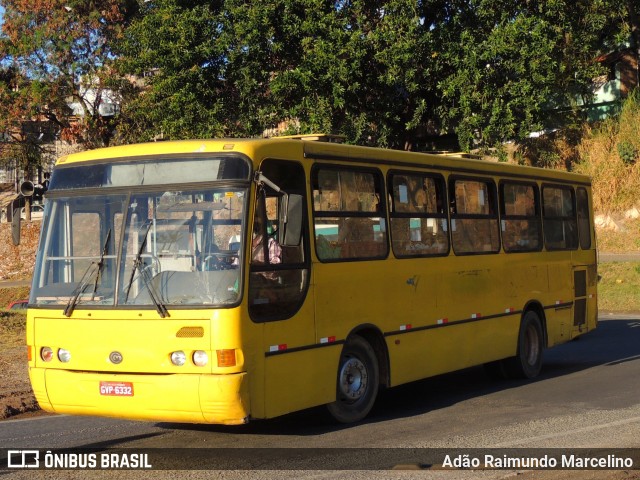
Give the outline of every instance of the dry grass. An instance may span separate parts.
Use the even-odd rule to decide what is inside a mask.
[[[0,280],[12,280],[29,279],[32,277],[35,260],[35,253],[39,237],[41,222],[23,222],[21,230],[21,244],[15,247],[12,242],[11,228],[11,224],[5,223],[0,224]],[[0,307],[5,305],[0,302]]]
[[[593,182],[594,208],[596,212],[609,214],[624,211],[640,204],[640,163],[639,159],[640,151],[640,100],[637,95],[631,95],[625,104],[618,119],[608,119],[595,127],[585,126],[582,140],[578,146],[578,161],[574,166],[575,171],[589,175]],[[620,156],[620,146],[626,146],[632,157],[625,160]]]
[[[0,343],[3,347],[24,346],[25,344],[25,325],[26,319],[25,314],[21,313],[5,312],[0,312]]]
[[[30,287],[26,286],[26,287],[0,288],[0,310],[7,307],[11,302],[17,300],[28,299],[30,290]]]
[[[597,244],[599,252],[617,253],[640,252],[640,219],[632,220],[626,220],[618,219],[618,223],[621,227],[618,231],[606,230],[597,230]]]

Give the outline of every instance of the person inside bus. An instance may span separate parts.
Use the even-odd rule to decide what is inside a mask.
[[[269,235],[266,231],[261,215],[257,214],[254,220],[254,226],[252,244],[252,262],[261,264],[265,263],[265,257],[264,253],[265,249],[265,236],[266,238],[266,244],[268,251],[268,264],[278,264],[282,262],[282,248],[276,240],[273,235]]]

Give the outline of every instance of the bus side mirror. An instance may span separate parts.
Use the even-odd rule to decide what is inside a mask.
[[[20,193],[25,197],[32,197],[37,200],[42,200],[43,195],[46,193],[47,189],[46,185],[35,184],[30,181],[24,181],[20,186]]]
[[[20,245],[21,217],[21,213],[20,209],[14,209],[13,213],[12,222],[12,237],[13,245],[16,246]]]
[[[303,207],[303,196],[295,194],[290,194],[282,197],[282,199],[279,222],[279,243],[283,246],[298,246],[300,243],[302,231]],[[286,211],[286,218],[284,215]]]

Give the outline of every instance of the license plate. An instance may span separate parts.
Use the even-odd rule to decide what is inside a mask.
[[[106,382],[100,381],[100,394],[107,396],[133,396],[134,394],[133,383],[129,382]]]

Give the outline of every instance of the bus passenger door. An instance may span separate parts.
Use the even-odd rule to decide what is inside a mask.
[[[250,236],[251,240],[248,301],[250,316],[253,324],[262,324],[263,388],[262,395],[253,395],[252,402],[263,401],[262,408],[254,408],[255,412],[264,411],[264,416],[268,418],[311,406],[317,396],[314,390],[317,384],[314,369],[317,363],[313,361],[315,332],[313,309],[313,299],[308,294],[310,275],[309,246],[306,207],[305,176],[303,167],[297,162],[277,160],[265,160],[260,167],[262,175],[281,190],[276,192],[267,181],[257,186],[254,216]],[[286,207],[285,192],[290,200],[295,194],[302,197],[303,225],[300,240],[295,246],[277,230],[289,226],[282,221],[282,210]]]

